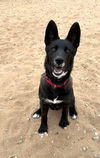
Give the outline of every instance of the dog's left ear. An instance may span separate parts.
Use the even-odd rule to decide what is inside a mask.
[[[75,22],[71,27],[69,31],[68,35],[66,39],[70,41],[73,45],[75,48],[79,48],[78,47],[80,43],[80,39],[81,33],[80,27],[78,22]]]
[[[50,44],[53,40],[59,39],[58,31],[56,23],[52,20],[50,21],[49,22],[46,29],[45,33],[45,37],[44,41],[46,45]]]

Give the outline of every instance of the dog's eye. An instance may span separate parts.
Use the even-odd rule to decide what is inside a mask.
[[[57,46],[53,46],[55,47],[52,47],[52,52],[55,52],[57,50]]]
[[[70,52],[70,50],[68,50],[67,46],[65,49],[65,52],[69,54]]]
[[[65,52],[69,53],[71,52],[67,49],[67,51]]]

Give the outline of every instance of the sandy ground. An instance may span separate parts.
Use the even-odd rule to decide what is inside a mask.
[[[88,158],[93,158],[97,157],[100,158],[100,15],[100,0],[60,0],[38,0],[0,0],[0,158],[8,158],[12,156],[16,158]],[[58,26],[61,38],[65,38],[72,23],[77,21],[80,23],[82,32],[81,43],[75,59],[74,69],[72,74],[74,82],[74,86],[77,108],[79,115],[78,119],[74,121],[69,118],[70,126],[65,130],[61,129],[58,125],[60,117],[60,111],[49,111],[49,118],[48,122],[49,126],[49,135],[42,138],[37,134],[37,131],[41,120],[35,120],[31,118],[31,113],[39,107],[38,90],[40,75],[44,71],[43,64],[45,55],[44,46],[44,36],[45,28],[49,20],[54,19]]]

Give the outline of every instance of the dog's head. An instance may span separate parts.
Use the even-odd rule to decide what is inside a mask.
[[[64,40],[59,38],[58,31],[57,27],[54,21],[52,19],[48,24],[46,29],[45,36],[45,41],[46,49],[45,47],[46,52],[46,56],[45,63],[46,73],[47,71],[48,75],[56,78],[59,79],[63,78],[65,76],[69,76],[72,70],[74,57],[76,53],[78,47],[80,43],[80,37],[81,33],[79,24],[77,22],[72,25],[67,36]]]

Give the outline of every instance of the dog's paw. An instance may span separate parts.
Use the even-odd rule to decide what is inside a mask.
[[[70,107],[69,112],[70,117],[74,120],[78,118],[77,117],[78,115],[76,110],[74,106],[74,108],[72,107]]]
[[[37,119],[41,117],[41,109],[40,108],[32,114],[32,117],[35,119]]]
[[[75,111],[74,113],[70,113],[70,117],[74,120],[76,120],[78,116],[77,112]]]
[[[38,130],[39,135],[44,136],[44,135],[48,135],[48,130],[47,126],[40,126],[40,128]]]
[[[66,120],[62,120],[59,122],[59,126],[62,128],[64,128],[68,126],[69,124],[70,123]]]
[[[36,113],[35,113],[31,116],[35,119],[41,118],[40,117],[41,115]]]
[[[74,120],[78,119],[77,118],[77,116],[78,115],[74,114],[70,117]]]
[[[46,132],[42,133],[40,133],[38,134],[42,137],[41,138],[44,136],[48,136],[48,133]]]

